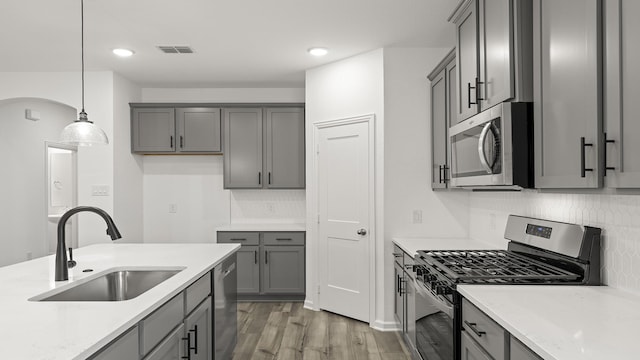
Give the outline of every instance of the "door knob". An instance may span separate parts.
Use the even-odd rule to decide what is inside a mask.
[[[367,231],[364,229],[359,229],[358,231],[357,229],[357,234],[359,235],[363,235],[363,236],[367,234]]]

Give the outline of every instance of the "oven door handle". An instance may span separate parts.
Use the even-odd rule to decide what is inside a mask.
[[[497,129],[492,122],[488,122],[483,128],[480,135],[478,142],[478,153],[482,167],[486,170],[488,174],[493,174],[493,167],[498,158],[499,150],[498,136],[499,134]],[[487,158],[485,150],[485,142],[488,135],[490,130],[494,138],[494,146],[498,149],[495,149],[494,154],[494,158],[491,164],[489,164],[489,160]]]
[[[453,319],[454,317],[454,307],[451,305],[449,305],[425,288],[423,284],[422,285],[419,281],[415,281],[419,284],[416,287],[416,291],[420,293],[422,296],[427,297],[432,300],[430,303],[434,305],[438,310],[444,313]]]

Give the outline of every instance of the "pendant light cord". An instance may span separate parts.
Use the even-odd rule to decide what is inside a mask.
[[[81,64],[82,90],[82,110],[83,114],[85,112],[84,105],[84,97],[85,99],[84,92],[85,92],[84,85],[84,7],[83,9],[84,0],[81,0]]]

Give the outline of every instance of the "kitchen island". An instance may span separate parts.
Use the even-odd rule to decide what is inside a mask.
[[[235,253],[240,246],[235,244],[120,244],[115,243],[88,246],[74,251],[74,258],[77,262],[77,266],[69,270],[69,281],[54,282],[54,255],[0,268],[0,281],[3,287],[0,297],[0,318],[2,318],[0,355],[1,359],[83,359],[88,358],[129,330],[165,304],[173,300],[192,284],[210,273],[213,269]],[[176,274],[136,297],[125,301],[34,301],[42,298],[42,294],[53,294],[87,281],[111,270],[118,269],[148,270],[159,268],[181,270]]]

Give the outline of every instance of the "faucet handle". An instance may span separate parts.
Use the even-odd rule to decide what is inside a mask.
[[[67,263],[68,268],[72,268],[76,266],[77,262],[73,260],[73,249],[70,247],[68,248],[69,252],[69,259]]]

